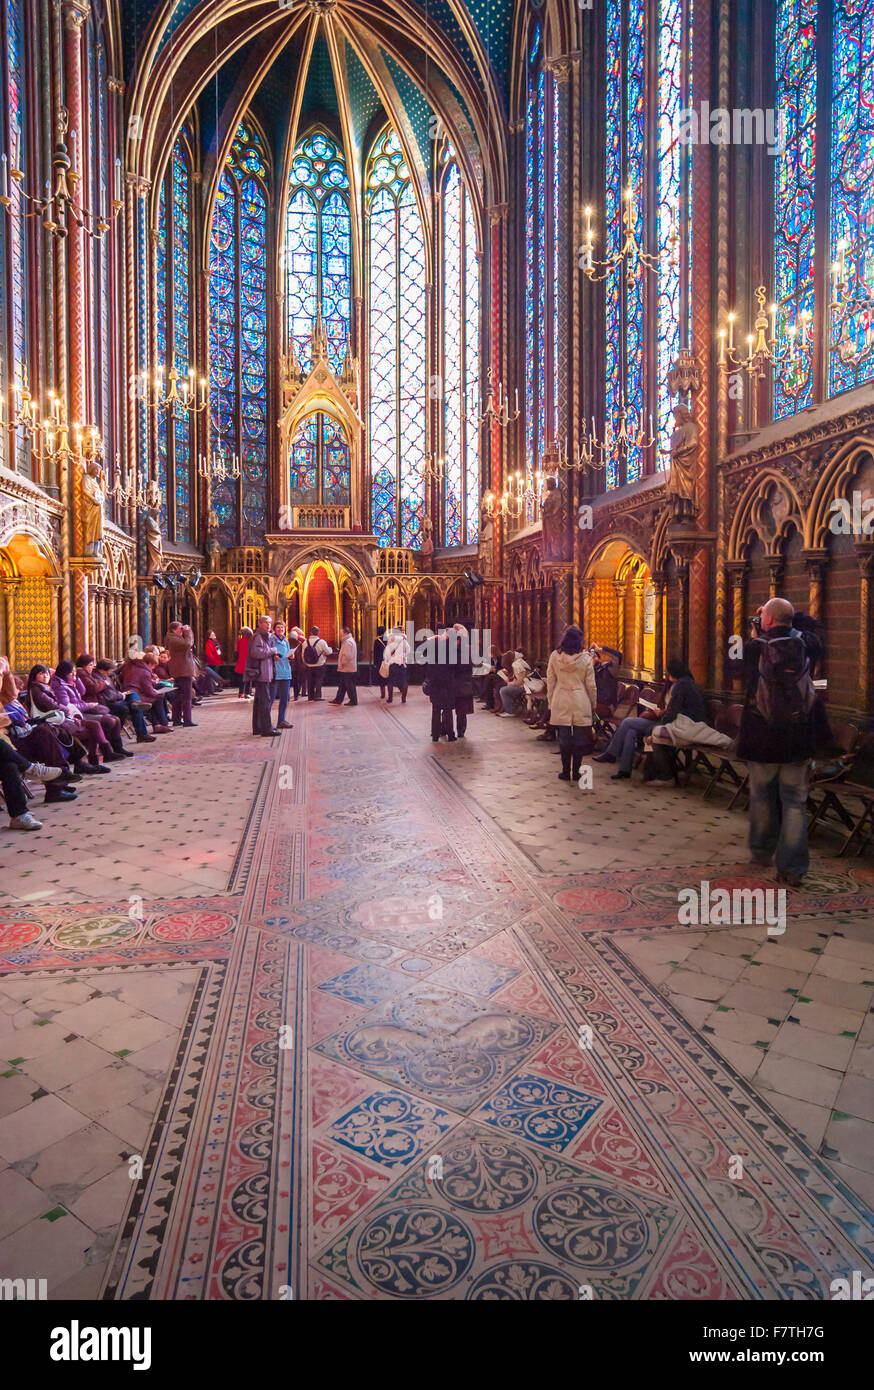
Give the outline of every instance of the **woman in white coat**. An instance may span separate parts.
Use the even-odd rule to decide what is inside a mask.
[[[401,695],[401,703],[407,703],[408,677],[407,663],[410,653],[410,645],[401,629],[395,628],[384,638],[385,644],[383,659],[383,667],[388,666],[387,689],[387,703],[392,703],[393,689],[397,688]]]
[[[577,626],[569,626],[559,646],[550,656],[547,671],[547,689],[550,724],[557,730],[563,770],[558,774],[560,781],[578,780],[582,757],[593,748],[591,728],[597,696],[593,662],[590,653],[584,650],[582,633]]]

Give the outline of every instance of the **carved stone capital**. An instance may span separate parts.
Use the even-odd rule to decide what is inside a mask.
[[[487,210],[488,212],[490,225],[495,226],[500,224],[506,220],[508,209],[508,204],[504,203],[500,204],[493,204]]]
[[[87,19],[90,11],[90,5],[89,0],[61,0],[60,8],[63,15],[64,25],[67,30],[77,32],[81,30]]]

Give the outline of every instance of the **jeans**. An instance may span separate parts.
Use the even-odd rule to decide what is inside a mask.
[[[556,726],[562,765],[562,773],[571,775],[575,780],[579,774],[582,757],[593,750],[593,738],[591,728],[584,726]]]
[[[504,713],[519,714],[525,702],[525,691],[521,686],[505,685],[499,691],[500,700]]]
[[[620,772],[631,772],[635,750],[639,736],[651,731],[654,725],[652,720],[640,717],[628,717],[622,720],[605,751],[617,759]]]
[[[358,701],[357,697],[356,676],[354,672],[338,672],[338,689],[334,703],[341,704],[346,696],[350,705],[357,705]]]
[[[306,666],[307,682],[307,699],[313,701],[322,699],[322,687],[325,671],[325,665]]]
[[[254,700],[252,710],[252,728],[253,734],[265,734],[271,732],[271,712],[273,692],[273,683],[269,681],[256,681],[254,685]]]
[[[145,736],[147,732],[145,720],[141,711],[133,707],[133,701],[136,697],[132,696],[127,700],[121,699],[108,705],[109,710],[122,724],[125,718],[129,718],[138,738]]]
[[[174,679],[177,697],[174,703],[174,723],[190,726],[192,722],[192,690],[193,678],[189,676],[181,676]]]
[[[748,762],[750,803],[749,847],[754,858],[764,863],[774,856],[777,870],[791,878],[803,878],[809,867],[807,832],[807,804],[809,762],[777,764]]]
[[[10,818],[14,819],[24,814],[27,809],[27,795],[21,776],[31,765],[29,761],[4,740],[0,738],[0,781]]]
[[[273,682],[272,698],[278,700],[278,708],[277,723],[281,725],[286,719],[286,715],[289,698],[289,694],[291,682],[289,678],[280,678]]]

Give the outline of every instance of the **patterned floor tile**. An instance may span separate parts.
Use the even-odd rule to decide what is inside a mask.
[[[600,1099],[526,1071],[517,1075],[494,1095],[479,1111],[478,1118],[510,1134],[525,1138],[556,1153],[564,1152],[602,1104]]]
[[[328,1138],[385,1167],[398,1168],[409,1164],[424,1151],[438,1151],[441,1146],[441,1137],[454,1122],[453,1117],[432,1106],[400,1094],[388,1092],[371,1095],[332,1124],[327,1131]]]

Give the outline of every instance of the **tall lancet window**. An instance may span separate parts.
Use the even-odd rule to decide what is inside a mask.
[[[426,259],[422,222],[404,153],[396,133],[389,128],[375,141],[366,170],[367,258],[369,290],[369,449],[372,481],[371,528],[381,546],[420,547],[424,519],[427,391],[426,370]]]
[[[159,194],[156,270],[156,360],[166,385],[173,367],[181,383],[194,366],[192,319],[191,186],[189,153],[184,135],[177,139]],[[170,410],[160,409],[157,418],[157,474],[161,492],[161,520],[164,533],[178,541],[192,541],[192,417],[180,402]]]
[[[476,229],[471,200],[452,153],[442,177],[443,345],[443,387],[444,399],[443,454],[444,459],[443,542],[446,546],[473,544],[477,541],[479,513],[479,355],[480,277],[476,241]]]
[[[265,143],[253,122],[248,119],[239,125],[218,184],[212,220],[209,254],[211,449],[237,456],[242,464],[240,479],[213,474],[210,497],[221,546],[262,543],[266,525],[268,439],[267,416],[267,225],[269,190],[269,166]]]
[[[816,32],[817,0],[779,0],[777,12],[775,108],[783,114],[784,128],[781,153],[775,159],[775,267],[776,297],[780,307],[781,347],[787,346],[786,329],[799,323],[802,312],[813,316],[816,189],[817,51]],[[814,390],[814,363],[812,334],[803,345],[799,337],[796,349],[774,372],[774,416],[778,419],[796,412],[812,401]]]
[[[8,380],[2,388],[7,400],[19,401],[15,389],[24,386],[29,367],[29,318],[28,305],[29,251],[27,229],[32,220],[25,217],[27,207],[19,182],[9,179],[10,215],[6,220],[9,302],[6,329],[9,335]],[[29,150],[29,128],[24,77],[26,66],[25,0],[7,0],[6,17],[6,71],[7,101],[6,152],[10,165],[26,170]],[[25,430],[15,432],[11,458],[7,455],[3,460],[18,471],[29,475],[31,471],[31,446]],[[28,379],[31,390],[35,384]]]
[[[605,242],[602,255],[608,261],[620,255],[629,222],[637,244],[658,260],[654,297],[649,293],[650,273],[636,266],[629,277],[625,263],[618,262],[605,278],[605,434],[607,442],[606,483],[609,490],[663,467],[672,428],[673,403],[665,379],[681,347],[689,345],[689,315],[691,148],[684,112],[691,107],[692,0],[608,0],[606,15],[606,83]],[[648,174],[647,150],[656,149],[654,188]],[[622,449],[623,420],[631,442]]]
[[[559,203],[560,196],[559,161],[561,129],[557,85],[553,74],[546,71],[542,25],[535,23],[530,33],[527,56],[525,219],[526,239],[526,370],[525,391],[526,413],[526,464],[532,471],[540,468],[548,446],[554,441],[559,430],[562,386],[559,377],[560,268]]]
[[[342,372],[350,328],[351,298],[351,229],[348,178],[344,156],[335,139],[318,130],[301,139],[295,151],[290,172],[286,219],[284,260],[287,335],[305,372],[311,368],[312,330],[320,312],[327,341],[328,366],[336,376]],[[291,446],[291,499],[293,504],[316,503],[348,505],[350,500],[350,466],[348,442],[337,421],[322,413],[302,421]]]
[[[831,397],[874,378],[874,351],[864,361],[858,358],[864,347],[874,348],[874,0],[838,0],[833,11],[831,130],[831,193],[830,224],[831,264],[843,264],[847,286],[845,295],[855,308],[841,321],[836,315],[829,339],[828,386]]]

